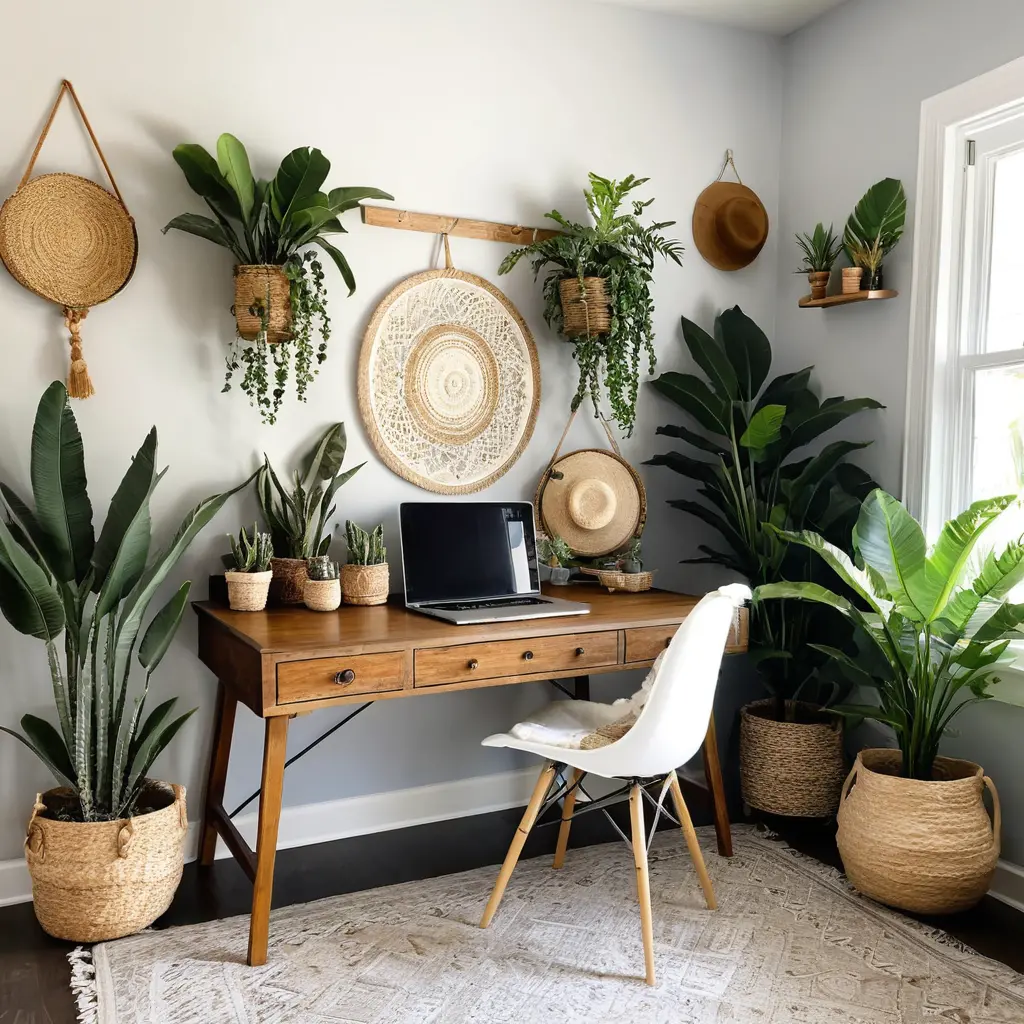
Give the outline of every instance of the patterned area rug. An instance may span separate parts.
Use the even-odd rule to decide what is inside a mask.
[[[500,1024],[807,1024],[1006,1024],[1024,1021],[1024,977],[852,892],[841,875],[742,825],[735,829],[735,857],[716,856],[712,831],[699,830],[721,909],[709,913],[681,838],[673,832],[659,832],[651,849],[651,875],[658,981],[653,989],[642,983],[643,959],[631,855],[621,843],[570,851],[564,869],[553,871],[548,857],[519,863],[491,929],[476,927],[495,877],[496,867],[353,894],[274,912],[268,966],[251,970],[244,965],[248,920],[241,918],[146,933],[95,948],[100,1024],[457,1024],[461,1021]]]

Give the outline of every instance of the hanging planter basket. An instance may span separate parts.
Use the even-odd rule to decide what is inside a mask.
[[[576,277],[565,279],[558,283],[563,316],[563,332],[569,338],[607,334],[611,327],[611,311],[605,278],[585,277],[582,282]]]
[[[233,311],[235,316],[238,335],[245,340],[252,341],[258,337],[266,321],[267,343],[276,344],[292,339],[292,314],[290,281],[280,265],[237,265],[234,270],[235,290]]]

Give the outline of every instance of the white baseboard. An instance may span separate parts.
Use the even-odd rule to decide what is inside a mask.
[[[537,777],[537,768],[531,768],[319,803],[283,808],[279,832],[278,849],[285,849],[526,805]],[[31,901],[31,883],[24,859],[0,861],[0,906]],[[258,815],[253,811],[235,818],[236,827],[251,846],[255,846]],[[198,824],[191,821],[185,851],[187,861],[195,860],[198,838]],[[218,842],[217,858],[231,856],[222,842]]]
[[[1024,912],[1024,867],[1005,860],[1000,860],[997,865],[995,876],[989,894],[1019,911]]]

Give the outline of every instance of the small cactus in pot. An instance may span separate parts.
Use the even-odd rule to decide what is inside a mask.
[[[307,562],[307,578],[303,585],[304,602],[309,609],[316,611],[332,611],[337,609],[341,602],[341,589],[338,564],[330,560],[328,553],[311,557]]]
[[[260,531],[255,522],[251,537],[243,526],[237,538],[229,534],[231,551],[222,558],[226,568],[225,579],[227,584],[229,605],[232,610],[243,611],[262,611],[266,605],[272,576],[271,565],[273,550],[270,533]]]
[[[378,524],[370,533],[353,522],[346,521],[346,535],[349,556],[347,564],[341,568],[342,592],[345,603],[360,605],[374,605],[386,603],[389,591],[389,569],[386,559],[386,548],[383,541],[383,524]]]

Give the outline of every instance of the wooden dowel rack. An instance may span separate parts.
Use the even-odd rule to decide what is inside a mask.
[[[363,205],[362,210],[363,222],[369,225],[416,231],[499,242],[515,245],[524,245],[554,237],[561,232],[545,228],[537,228],[475,219],[414,212],[385,207]]]

